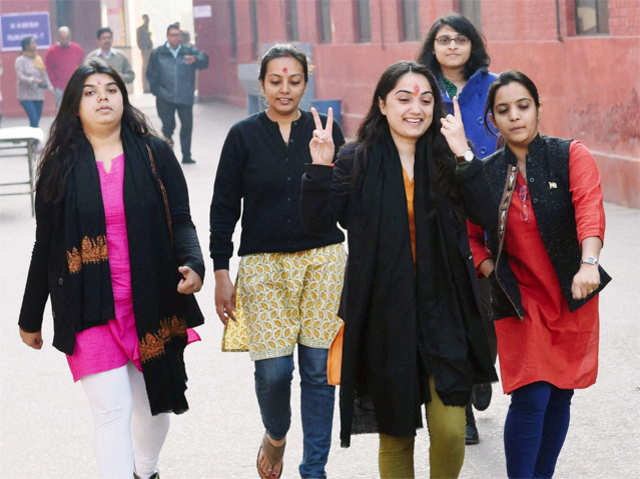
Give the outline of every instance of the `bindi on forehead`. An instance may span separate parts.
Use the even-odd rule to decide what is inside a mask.
[[[413,87],[413,95],[417,97],[420,93],[420,88],[418,84],[416,82]]]
[[[288,69],[287,67],[283,67],[282,72],[286,74],[287,72],[288,74]]]

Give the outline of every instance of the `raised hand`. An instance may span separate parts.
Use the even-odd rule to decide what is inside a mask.
[[[457,97],[453,97],[453,115],[449,114],[444,118],[442,120],[441,132],[445,138],[451,151],[457,156],[462,156],[469,148],[463,125],[461,113]]]
[[[313,164],[326,165],[331,165],[334,159],[335,147],[332,136],[333,118],[333,109],[330,107],[328,111],[326,126],[323,128],[320,117],[316,109],[312,107],[311,112],[313,116],[315,127],[309,146],[311,156]]]

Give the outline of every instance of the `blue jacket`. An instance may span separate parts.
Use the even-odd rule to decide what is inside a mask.
[[[459,103],[466,135],[473,145],[473,149],[476,156],[482,159],[488,156],[496,151],[497,137],[486,131],[483,116],[489,88],[491,84],[498,76],[483,68],[476,71],[469,79],[458,96]],[[441,91],[445,112],[452,113],[453,109],[452,100],[448,95],[440,78],[439,85]]]

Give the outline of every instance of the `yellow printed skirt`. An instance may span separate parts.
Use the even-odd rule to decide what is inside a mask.
[[[346,253],[342,244],[333,245],[292,253],[262,253],[243,256],[240,263],[236,285],[236,321],[230,320],[224,330],[222,351],[249,351],[252,360],[257,360],[292,355],[296,343],[311,347],[328,349],[343,321],[337,317],[346,260]]]

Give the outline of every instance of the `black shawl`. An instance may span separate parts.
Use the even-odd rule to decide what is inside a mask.
[[[330,187],[322,186],[317,170],[309,169],[303,180],[303,215],[309,228],[326,227],[318,218],[321,214],[330,221],[338,218],[348,231],[349,254],[340,314],[345,321],[345,329],[340,397],[343,447],[349,445],[351,433],[376,432],[397,436],[410,436],[421,426],[420,405],[430,400],[427,384],[427,376],[434,376],[437,392],[445,404],[463,406],[469,401],[472,384],[497,380],[490,356],[484,325],[479,313],[472,283],[475,273],[470,256],[464,221],[456,215],[452,201],[432,192],[433,161],[430,141],[424,137],[416,145],[414,205],[416,229],[416,264],[414,269],[411,251],[407,209],[400,160],[389,132],[377,144],[362,152],[348,147],[342,151],[334,169]],[[366,154],[366,165],[355,182],[351,177],[355,154]]]
[[[162,165],[175,160],[163,142],[138,136],[123,124],[122,136],[125,158],[124,186],[123,191],[129,247],[134,311],[144,377],[151,408],[153,414],[170,411],[180,413],[189,409],[184,394],[187,379],[183,359],[183,352],[187,342],[186,328],[203,323],[203,317],[192,295],[179,295],[175,289],[180,278],[177,268],[178,262],[185,265],[184,258],[178,258],[173,248],[158,179],[151,169],[146,145],[151,143],[156,163]],[[68,321],[72,321],[76,332],[104,323],[115,317],[106,239],[105,216],[98,173],[92,148],[84,137],[70,154],[74,156],[64,198],[64,239],[68,271],[64,282],[65,314]],[[178,221],[177,234],[185,234],[181,224],[195,231],[189,217],[186,185],[183,178],[175,189],[169,188],[169,204],[173,203],[171,192],[184,189],[171,207],[171,213]],[[204,267],[193,264],[193,268],[203,277]],[[186,214],[189,221],[181,221],[179,217]]]

